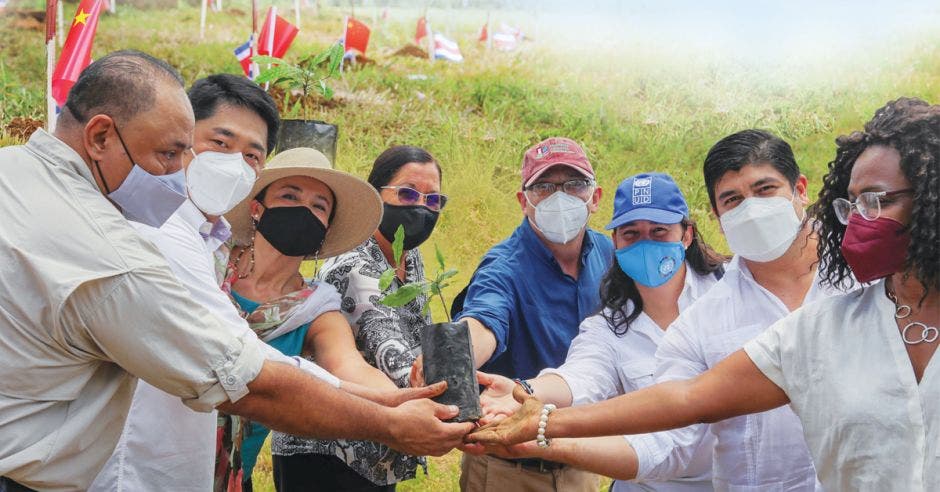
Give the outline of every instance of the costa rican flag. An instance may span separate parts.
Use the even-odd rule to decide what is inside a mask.
[[[247,42],[235,48],[234,53],[237,59],[241,65],[245,74],[250,80],[254,80],[258,73],[257,64],[253,63],[252,58],[252,53],[253,35],[250,35]]]
[[[462,62],[464,58],[463,57],[456,42],[447,38],[441,34],[437,33],[434,33],[434,59],[445,59],[454,62]]]

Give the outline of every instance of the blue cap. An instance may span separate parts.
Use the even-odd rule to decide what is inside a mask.
[[[645,173],[626,178],[617,188],[614,204],[614,212],[612,220],[606,227],[607,231],[632,221],[643,220],[665,224],[671,224],[678,223],[688,216],[688,207],[685,199],[674,180],[668,174],[658,173]]]

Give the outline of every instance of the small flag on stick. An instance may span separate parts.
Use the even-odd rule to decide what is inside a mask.
[[[463,62],[463,57],[456,42],[447,38],[442,34],[438,33],[434,33],[434,59],[443,59],[454,62]]]
[[[415,44],[420,45],[421,39],[428,35],[427,25],[427,21],[426,17],[420,17],[417,22],[415,37]]]
[[[277,8],[273,6],[268,9],[267,16],[262,27],[258,43],[258,54],[282,58],[292,43],[298,32],[298,28],[277,14]]]
[[[236,48],[235,47],[234,53],[239,62],[242,67],[245,74],[250,80],[254,80],[259,71],[256,63],[253,62],[252,56],[253,42],[254,44],[253,35],[250,35],[248,41]]]
[[[344,26],[344,34],[343,38],[345,54],[355,51],[362,55],[365,55],[367,48],[371,31],[365,24],[352,17],[347,17]]]
[[[79,75],[91,62],[91,51],[102,6],[102,0],[82,0],[74,17],[63,49],[52,78],[52,95],[60,108],[64,105],[69,91],[76,81]]]

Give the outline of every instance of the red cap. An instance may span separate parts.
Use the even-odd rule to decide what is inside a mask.
[[[594,171],[583,150],[577,143],[570,139],[561,137],[553,137],[545,140],[527,150],[524,155],[522,169],[522,176],[523,186],[527,186],[550,168],[556,165],[563,165],[575,169],[589,178],[595,178]]]

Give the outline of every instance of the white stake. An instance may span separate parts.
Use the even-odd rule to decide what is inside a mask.
[[[55,39],[49,39],[46,44],[47,54],[47,82],[46,86],[47,104],[47,122],[46,127],[47,131],[51,133],[55,131],[56,117],[56,102],[52,94],[52,80],[55,67]]]
[[[200,39],[204,39],[205,35],[206,20],[207,12],[207,4],[209,0],[200,0],[201,4],[200,23]]]
[[[298,31],[300,28],[300,10],[301,6],[300,4],[300,0],[294,0],[295,22],[296,27],[297,25]]]
[[[65,38],[65,33],[63,29],[63,2],[59,1],[57,4],[57,12],[56,16],[57,28],[57,34],[58,44],[60,48],[63,46]]]
[[[110,0],[109,3],[109,11],[112,15],[116,14],[116,0]]]

